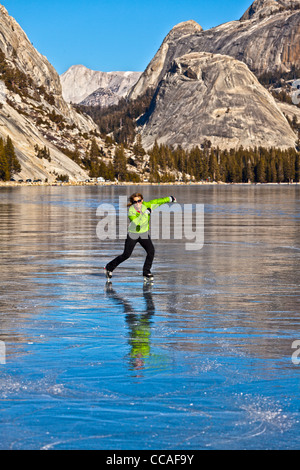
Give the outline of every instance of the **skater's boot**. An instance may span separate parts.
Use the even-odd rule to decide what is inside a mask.
[[[144,274],[144,282],[152,282],[154,281],[154,277],[152,273],[146,273],[148,274]]]
[[[112,271],[109,271],[105,266],[104,268],[104,272],[106,276],[108,282],[110,282],[110,281],[112,277]]]

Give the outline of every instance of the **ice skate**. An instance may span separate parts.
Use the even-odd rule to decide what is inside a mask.
[[[154,281],[154,277],[152,273],[147,273],[149,274],[144,275],[144,284],[146,284],[153,283]]]
[[[112,274],[112,272],[106,269],[108,268],[104,267],[104,271],[107,281],[107,282],[111,282]]]

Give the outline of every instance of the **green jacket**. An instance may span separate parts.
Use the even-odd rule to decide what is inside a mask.
[[[154,199],[147,202],[143,201],[141,209],[141,212],[137,212],[134,206],[135,205],[131,205],[128,212],[128,216],[130,221],[130,224],[128,230],[131,233],[144,233],[149,231],[150,214],[148,209],[154,210],[161,205],[167,203],[172,202],[172,197],[166,197],[164,198]]]

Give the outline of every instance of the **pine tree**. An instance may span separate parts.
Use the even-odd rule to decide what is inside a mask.
[[[4,142],[2,138],[0,138],[0,180],[7,181],[10,179],[10,174],[8,161],[5,154]]]
[[[4,151],[5,157],[7,161],[9,170],[9,175],[10,179],[14,174],[21,172],[21,166],[19,162],[15,153],[15,151],[12,140],[9,136],[7,136],[7,140],[5,145],[4,147]]]
[[[127,163],[127,161],[123,144],[120,144],[120,145],[116,147],[114,158],[114,164],[113,162],[114,167],[115,175],[116,178],[121,181],[125,181],[126,179],[127,167],[126,169]]]
[[[283,165],[284,181],[289,182],[290,182],[295,179],[295,168],[294,159],[292,153],[292,152],[287,151],[283,157]]]
[[[209,177],[210,177],[212,181],[218,181],[220,180],[219,167],[218,163],[217,158],[213,150],[213,148],[210,153],[209,160]]]
[[[298,182],[300,181],[300,153],[297,152],[296,156],[295,157],[295,181]]]
[[[143,157],[145,154],[146,153],[142,145],[142,138],[140,134],[139,133],[136,137],[136,142],[133,147],[133,152],[135,156],[139,157]]]
[[[254,181],[254,174],[251,160],[250,155],[247,159],[245,170],[245,181],[249,183]]]
[[[106,179],[110,180],[111,181],[115,180],[114,179],[115,173],[113,163],[110,161],[107,166],[106,175]]]
[[[280,154],[277,160],[277,166],[276,164],[277,170],[277,182],[279,182],[279,183],[284,181],[284,177],[283,164],[282,157]]]
[[[92,141],[90,147],[89,155],[91,160],[97,161],[99,156],[100,156],[100,151],[95,139],[92,139]]]
[[[93,178],[101,176],[105,177],[104,175],[106,172],[106,167],[105,163],[100,159],[103,154],[103,148],[99,149],[95,139],[93,139],[90,145],[87,153],[85,159],[84,157],[83,163],[85,167],[89,172],[89,176]],[[78,148],[77,151],[78,154]]]
[[[265,159],[262,157],[261,157],[257,165],[257,170],[256,181],[260,183],[264,183],[266,180],[266,170]]]
[[[277,180],[277,174],[276,167],[275,158],[272,158],[270,163],[269,176],[267,181],[270,182],[275,183]]]

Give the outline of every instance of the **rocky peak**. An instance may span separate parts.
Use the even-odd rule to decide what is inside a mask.
[[[256,18],[265,17],[277,12],[294,9],[300,8],[300,0],[255,0],[245,13],[241,18],[242,21],[251,19]]]
[[[210,140],[213,145],[225,149],[243,146],[247,148],[256,146],[289,148],[295,145],[296,137],[283,114],[276,104],[274,99],[258,81],[247,65],[229,56],[199,52],[182,55],[173,61],[170,68],[161,81],[151,104],[148,114],[140,121],[143,126],[141,130],[143,145],[145,149],[151,148],[155,141],[172,146],[179,145],[186,149],[190,149],[194,146],[200,146],[204,140]]]
[[[189,38],[190,38],[204,30],[198,23],[193,20],[189,20],[175,25],[165,38],[157,53],[144,72],[141,76],[137,83],[133,86],[128,95],[130,99],[135,99],[144,93],[147,89],[156,87],[161,77],[168,69],[170,62],[174,57],[179,56],[187,52],[186,49],[185,44],[189,42]],[[183,47],[179,45],[183,43]]]
[[[179,23],[173,27],[166,38],[166,40],[173,36],[178,35],[182,36],[186,34],[193,34],[198,31],[198,32],[203,31],[203,28],[196,21],[192,20],[190,20],[183,22]]]

